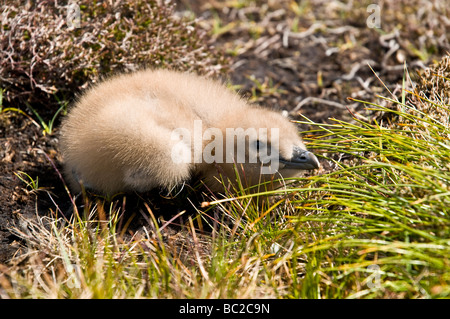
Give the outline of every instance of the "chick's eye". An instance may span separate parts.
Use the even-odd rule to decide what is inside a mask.
[[[257,140],[255,144],[257,151],[258,151],[262,148],[263,148],[265,144],[262,142],[258,140]]]

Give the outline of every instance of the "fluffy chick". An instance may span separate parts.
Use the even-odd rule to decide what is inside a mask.
[[[314,169],[319,167],[319,162],[313,154],[307,151],[298,134],[297,127],[280,114],[249,104],[218,82],[192,74],[163,70],[145,70],[112,77],[91,88],[78,99],[63,122],[60,139],[64,162],[64,172],[71,188],[76,192],[80,191],[80,184],[91,190],[105,194],[134,191],[142,192],[157,188],[170,189],[198,175],[212,191],[223,191],[223,184],[219,182],[220,175],[225,176],[233,183],[238,173],[244,186],[251,186],[274,178],[295,176],[303,169]],[[270,169],[270,173],[261,174],[263,168]],[[240,148],[238,140],[244,146]]]

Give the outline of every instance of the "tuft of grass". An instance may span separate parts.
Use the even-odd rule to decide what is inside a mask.
[[[27,102],[26,103],[27,106],[39,120],[39,123],[43,130],[43,135],[47,134],[49,135],[53,134],[54,130],[54,124],[57,117],[61,112],[66,113],[67,111],[67,106],[68,102],[67,101],[63,103],[60,103],[61,105],[58,110],[54,113],[53,117],[47,123],[33,107]]]
[[[450,129],[448,121],[435,115],[445,110],[448,118],[448,105],[425,97],[421,99],[427,106],[437,108],[436,112],[424,112],[414,98],[416,94],[411,94],[409,103],[404,95],[401,102],[390,98],[382,98],[397,107],[389,108],[373,103],[364,102],[369,109],[380,111],[399,121],[382,124],[374,120],[371,124],[354,118],[355,124],[337,120],[330,124],[316,124],[309,121],[302,122],[317,127],[309,134],[318,134],[311,138],[308,147],[319,152],[335,166],[335,172],[308,178],[308,187],[297,188],[298,199],[293,202],[304,214],[298,214],[291,219],[306,236],[316,237],[302,248],[302,253],[319,255],[322,263],[314,270],[322,279],[310,288],[326,292],[328,297],[370,298],[391,296],[409,298],[449,297],[450,292],[450,185]],[[312,189],[316,196],[310,197]]]
[[[251,97],[248,99],[252,102],[261,102],[265,97],[269,96],[273,96],[279,98],[283,94],[287,93],[287,91],[280,88],[280,83],[274,84],[272,79],[266,77],[263,82],[255,77],[256,76],[251,75],[246,78],[251,81],[252,85],[251,90]]]
[[[39,179],[37,175],[35,179],[34,179],[28,174],[22,171],[19,171],[14,173],[16,176],[18,178],[23,182],[25,183],[27,188],[30,188],[31,191],[34,192],[38,191],[40,189],[39,186]]]

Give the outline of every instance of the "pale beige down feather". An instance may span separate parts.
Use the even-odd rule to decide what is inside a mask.
[[[302,169],[314,169],[320,165],[313,154],[307,151],[299,136],[297,127],[279,113],[248,104],[236,94],[218,82],[195,75],[165,70],[144,70],[112,77],[91,88],[80,97],[70,110],[62,125],[61,136],[61,147],[63,155],[65,176],[74,192],[80,191],[80,183],[87,188],[100,193],[109,194],[134,191],[142,192],[156,188],[170,189],[187,181],[193,176],[199,176],[212,191],[223,191],[223,186],[217,179],[235,180],[237,170],[245,187],[275,178],[295,176]],[[276,154],[269,154],[271,159],[278,160],[278,169],[270,174],[261,174],[261,169],[273,163],[259,158],[261,152],[274,145]],[[227,150],[227,128],[236,134],[235,143]],[[242,150],[237,148],[239,137],[245,141],[244,160],[237,158]],[[252,128],[259,132],[267,131],[267,138],[259,134],[255,136],[248,134]],[[204,154],[210,154],[215,157],[207,159]],[[280,137],[275,141],[276,135],[277,129]],[[191,140],[185,137],[191,132]],[[220,145],[219,138],[224,140]]]

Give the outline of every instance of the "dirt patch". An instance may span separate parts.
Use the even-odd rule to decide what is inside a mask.
[[[0,116],[0,120],[2,124],[0,134],[1,155],[0,178],[0,263],[6,260],[16,251],[10,245],[16,238],[8,231],[11,226],[11,222],[16,214],[24,214],[32,216],[34,211],[33,207],[36,197],[25,190],[21,180],[14,174],[22,171],[34,177],[39,176],[42,178],[46,168],[42,157],[37,154],[43,150],[48,150],[46,138],[42,136],[37,128],[33,126],[31,121],[19,115],[2,113]]]

